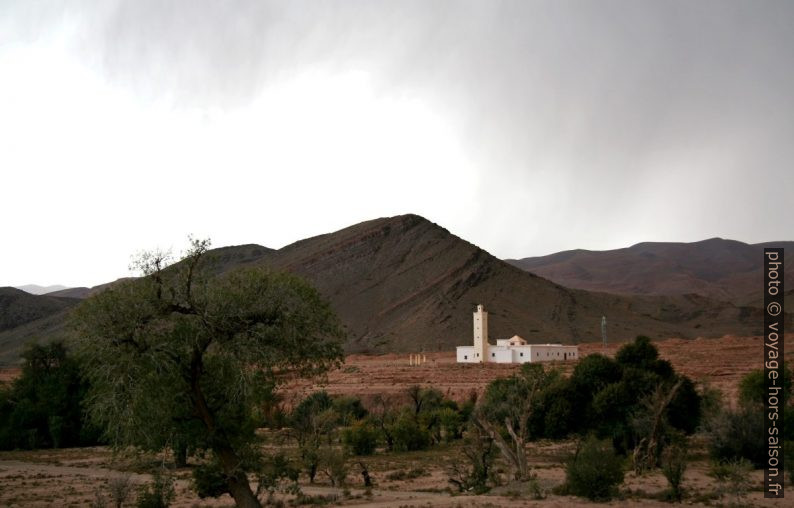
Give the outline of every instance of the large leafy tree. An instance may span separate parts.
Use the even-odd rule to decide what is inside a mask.
[[[262,459],[255,435],[258,408],[273,395],[275,388],[289,377],[319,375],[340,363],[342,330],[328,303],[307,283],[294,276],[251,267],[218,275],[207,252],[209,241],[191,240],[191,248],[180,262],[168,267],[168,257],[160,252],[142,254],[138,263],[144,277],[118,284],[85,301],[74,313],[75,347],[91,385],[88,401],[91,418],[105,429],[105,435],[114,445],[132,445],[154,450],[181,445],[211,451],[213,467],[224,489],[232,495],[238,506],[260,506],[247,477],[261,467]]]
[[[23,354],[24,364],[21,376],[7,389],[0,384],[0,449],[83,446],[97,444],[98,431],[83,421],[82,405],[87,386],[80,376],[77,363],[68,353],[62,341],[45,345],[33,344]]]

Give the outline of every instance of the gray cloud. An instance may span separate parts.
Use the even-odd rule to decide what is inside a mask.
[[[18,40],[33,40],[56,27],[72,27],[71,49],[107,80],[147,101],[166,101],[178,108],[245,108],[267,84],[311,66],[341,71],[360,68],[371,73],[380,94],[423,96],[445,116],[466,145],[467,153],[484,177],[481,200],[475,204],[482,220],[447,226],[504,257],[540,254],[571,247],[607,248],[641,240],[692,240],[719,235],[750,241],[791,238],[792,215],[785,205],[794,190],[791,161],[794,157],[794,59],[793,3],[782,1],[746,2],[708,1],[359,2],[155,1],[132,0],[35,5],[25,2],[6,4],[4,15]]]

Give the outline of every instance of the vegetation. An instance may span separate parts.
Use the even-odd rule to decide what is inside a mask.
[[[669,490],[666,497],[670,500],[676,502],[681,502],[684,494],[682,484],[687,465],[687,447],[683,437],[682,439],[666,448],[662,456],[662,471],[669,484]]]
[[[350,428],[345,431],[343,440],[345,444],[354,455],[361,456],[372,455],[376,449],[378,441],[378,431],[367,421],[360,421],[353,424]]]
[[[167,508],[174,499],[175,495],[174,482],[173,478],[159,471],[154,474],[153,482],[141,486],[138,493],[136,505],[139,508]]]
[[[119,284],[85,302],[75,312],[75,357],[67,355],[63,343],[30,348],[21,378],[0,393],[0,443],[5,447],[59,446],[87,436],[103,434],[112,444],[159,452],[171,448],[178,463],[191,453],[203,457],[193,469],[193,486],[201,498],[231,493],[240,506],[258,506],[261,499],[277,504],[276,493],[296,494],[296,503],[323,502],[300,493],[299,477],[343,488],[356,477],[368,488],[373,484],[369,466],[380,469],[383,453],[407,454],[436,447],[451,452],[453,459],[447,466],[449,486],[461,493],[483,493],[495,488],[510,495],[543,497],[545,492],[529,465],[528,451],[531,440],[577,438],[577,453],[566,464],[566,484],[554,490],[598,501],[615,497],[630,458],[638,474],[660,467],[670,488],[653,496],[680,503],[684,497],[683,478],[687,465],[687,436],[699,428],[707,432],[710,453],[716,460],[711,472],[720,486],[715,494],[738,502],[746,495],[749,463],[765,452],[763,420],[756,417],[763,393],[763,373],[752,372],[741,381],[739,408],[726,410],[715,390],[696,391],[693,383],[659,358],[657,348],[643,336],[621,348],[614,359],[596,354],[580,359],[569,378],[543,364],[523,364],[514,376],[493,380],[479,399],[475,394],[460,405],[433,388],[412,385],[398,397],[376,397],[366,408],[359,398],[313,391],[285,413],[277,387],[287,379],[323,373],[339,363],[341,331],[327,305],[306,283],[287,275],[252,269],[218,275],[205,255],[207,243],[195,242],[183,261],[170,267],[160,253],[143,256],[144,278]],[[173,484],[167,477],[157,477],[136,496],[140,506],[167,506],[173,498]],[[427,466],[411,463],[384,478],[403,481],[424,474]],[[263,435],[278,447],[286,437],[296,444],[295,452],[264,454]],[[129,496],[129,476],[110,499],[117,504]],[[791,372],[786,368],[786,410],[790,411]],[[248,478],[256,478],[257,492],[252,492]],[[274,430],[258,433],[254,430],[264,426]],[[81,418],[86,408],[91,420]]]
[[[21,375],[7,388],[0,387],[0,450],[68,447],[93,445],[98,443],[99,433],[96,428],[84,421],[83,416],[84,401],[88,385],[81,378],[77,362],[68,353],[63,342],[55,342],[48,345],[31,345],[23,354],[24,364]]]
[[[462,456],[463,460],[454,462],[451,467],[449,482],[456,487],[459,492],[469,492],[480,494],[487,491],[492,487],[498,485],[499,481],[494,468],[497,452],[493,438],[483,429],[475,423],[472,423],[463,444]]]
[[[719,404],[712,410],[704,421],[703,428],[709,438],[710,452],[713,459],[719,462],[730,462],[745,459],[756,467],[762,467],[767,457],[767,442],[762,408],[764,399],[764,369],[758,369],[747,374],[740,382],[739,405],[734,409],[723,407]],[[794,421],[794,407],[791,396],[792,388],[792,373],[788,364],[783,365],[783,390],[780,395],[784,421]],[[781,441],[794,440],[794,425],[786,425],[782,430]]]
[[[567,465],[566,470],[566,489],[568,493],[595,501],[603,501],[611,499],[617,495],[617,486],[623,482],[624,475],[622,459],[618,456],[609,440],[600,440],[592,435],[587,438]]]
[[[541,397],[544,390],[553,385],[560,375],[557,371],[546,372],[541,364],[523,364],[519,375],[504,379],[498,379],[489,384],[484,395],[483,400],[475,415],[475,421],[490,437],[512,469],[514,480],[523,481],[531,478],[526,454],[526,444],[530,437],[530,419],[538,406],[537,402]]]
[[[144,254],[137,263],[145,277],[117,284],[82,303],[74,312],[75,346],[90,382],[88,406],[92,421],[104,429],[104,436],[115,445],[131,445],[155,451],[183,443],[189,448],[208,450],[210,461],[223,475],[226,489],[240,506],[261,506],[250,487],[246,473],[260,471],[264,462],[254,431],[259,425],[257,408],[271,397],[277,385],[292,376],[318,375],[340,364],[342,333],[336,317],[317,291],[296,276],[257,269],[243,269],[213,276],[211,263],[205,255],[210,242],[191,240],[191,247],[181,262],[168,268],[168,256],[158,252]]]
[[[744,459],[734,459],[712,464],[710,475],[716,479],[718,483],[717,495],[720,498],[727,495],[733,504],[740,506],[751,485],[750,474],[753,468],[751,463]]]

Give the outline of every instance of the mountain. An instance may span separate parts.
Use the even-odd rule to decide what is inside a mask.
[[[13,288],[0,288],[0,324],[8,317],[9,326],[0,326],[0,365],[17,362],[26,343],[34,341],[50,341],[66,337],[66,321],[69,309],[83,299],[93,295],[129,278],[121,278],[117,280],[90,288],[84,287],[70,288],[40,296],[33,296]],[[208,257],[212,258],[213,268],[219,273],[235,268],[252,264],[275,251],[266,247],[251,244],[238,246],[218,248],[211,251]],[[25,294],[28,298],[19,299],[12,308],[6,309],[3,305],[3,296],[6,290],[14,291],[13,295]],[[28,316],[23,318],[13,316]]]
[[[68,289],[67,287],[62,285],[42,286],[32,284],[15,287],[30,294],[37,295],[41,295],[46,294],[57,291]]]
[[[10,287],[0,287],[0,332],[14,328],[36,320],[56,314],[76,304],[78,300],[54,297],[46,295],[34,295],[19,289]]]
[[[471,342],[471,313],[476,304],[483,303],[491,314],[490,325],[492,339],[508,337],[516,333],[533,342],[574,342],[600,340],[600,316],[607,315],[612,340],[627,340],[641,333],[654,337],[693,337],[701,335],[748,334],[760,332],[760,311],[696,296],[626,297],[566,288],[508,264],[435,224],[414,214],[369,221],[332,233],[300,241],[272,253],[260,262],[274,268],[292,271],[309,279],[331,302],[349,330],[348,351],[409,351],[447,349]]]
[[[48,296],[65,297],[81,299],[87,298],[91,293],[92,288],[86,287],[73,287],[47,293]]]
[[[234,246],[211,250],[216,274],[244,266],[261,266],[290,271],[308,279],[328,298],[348,331],[347,352],[408,352],[446,350],[472,343],[471,319],[474,307],[482,302],[490,314],[489,328],[492,341],[518,334],[532,342],[556,342],[573,343],[601,340],[601,316],[607,316],[609,341],[624,341],[643,333],[653,338],[760,334],[763,321],[760,309],[734,305],[698,295],[627,296],[567,288],[498,259],[478,247],[454,235],[442,227],[414,214],[367,221],[341,230],[299,241],[275,251],[258,245]],[[6,354],[6,349],[51,330],[56,335],[62,332],[56,315],[48,321],[42,320],[0,333],[0,362],[14,361],[13,353]]]
[[[794,266],[794,242],[788,241],[748,244],[732,240],[713,238],[699,242],[684,243],[645,242],[626,248],[603,251],[573,250],[544,256],[507,261],[513,265],[568,287],[589,290],[631,295],[670,295],[695,294],[740,305],[762,306],[763,252],[764,247],[782,247],[786,249],[785,261],[788,266]],[[788,289],[794,288],[794,269],[788,269],[785,283]]]

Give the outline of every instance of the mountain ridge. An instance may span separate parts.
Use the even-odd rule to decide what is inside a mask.
[[[327,298],[347,329],[346,351],[370,353],[448,350],[471,342],[471,313],[477,304],[484,304],[492,317],[490,323],[491,341],[519,334],[531,342],[552,342],[575,343],[601,340],[600,328],[601,316],[608,316],[610,340],[622,342],[642,333],[653,338],[715,336],[729,334],[750,335],[760,333],[763,321],[760,309],[736,305],[696,295],[650,296],[627,296],[568,288],[505,262],[434,223],[414,214],[374,219],[331,232],[298,241],[276,250],[253,244],[215,248],[208,253],[215,261],[213,268],[215,275],[247,265],[290,271],[309,280]],[[13,361],[13,355],[4,353],[12,345],[33,339],[64,333],[62,320],[55,316],[0,333],[0,362]]]
[[[592,251],[581,249],[568,250],[544,256],[505,260],[513,265],[572,288],[628,295],[681,295],[692,293],[741,305],[761,306],[763,302],[761,284],[763,272],[763,248],[776,246],[786,248],[786,261],[794,261],[794,242],[788,241],[747,244],[743,242],[716,237],[696,242],[641,242],[628,247],[603,251]],[[794,282],[794,273],[788,272],[789,288]]]

